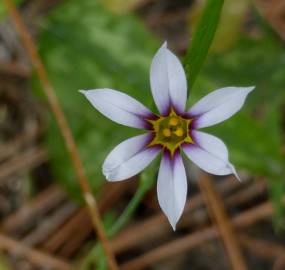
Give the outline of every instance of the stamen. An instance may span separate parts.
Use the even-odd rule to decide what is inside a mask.
[[[179,129],[176,129],[174,133],[175,133],[176,136],[181,137],[184,135],[184,132],[182,128],[177,128]]]
[[[189,132],[189,124],[191,123],[192,119],[185,118],[179,115],[173,110],[166,116],[161,116],[155,120],[148,120],[151,124],[154,137],[150,143],[149,146],[159,145],[163,147],[163,149],[169,150],[172,156],[173,156],[176,150],[184,143],[193,143],[192,139]]]
[[[165,137],[170,137],[171,135],[171,130],[168,128],[164,128],[162,132]]]
[[[178,119],[174,117],[172,117],[169,121],[169,125],[173,126],[177,126],[178,122]]]

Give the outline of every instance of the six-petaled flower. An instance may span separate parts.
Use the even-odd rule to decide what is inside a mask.
[[[185,110],[187,95],[187,83],[183,67],[178,59],[167,47],[166,42],[158,51],[154,57],[151,65],[150,76],[151,91],[156,105],[159,111],[159,115],[153,113],[142,104],[126,94],[110,89],[100,89],[81,91],[96,109],[112,120],[120,124],[145,130],[145,134],[139,135],[126,140],[115,147],[107,157],[103,165],[103,173],[109,181],[118,181],[127,179],[139,173],[151,163],[161,151],[162,157],[158,173],[157,188],[158,201],[174,230],[184,208],[187,194],[187,181],[185,169],[182,158],[182,151],[193,162],[203,170],[216,175],[223,175],[234,174],[238,177],[234,167],[229,161],[227,148],[221,140],[214,136],[197,130],[197,129],[214,125],[228,119],[242,107],[248,94],[252,91],[255,87],[228,87],[216,90],[203,98],[188,110]]]

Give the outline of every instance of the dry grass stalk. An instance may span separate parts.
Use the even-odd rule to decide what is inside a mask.
[[[6,73],[6,74],[15,76],[23,78],[27,78],[31,75],[31,71],[26,67],[20,64],[16,63],[5,62],[1,61],[0,64],[0,73]]]
[[[63,270],[72,270],[73,268],[66,262],[46,254],[42,252],[37,251],[26,246],[4,235],[0,234],[0,249],[3,250],[7,251],[12,254],[22,256],[28,259],[29,261],[38,266],[44,266],[49,268]]]
[[[43,244],[43,248],[49,252],[53,252],[61,247],[60,253],[59,254],[65,257],[70,257],[81,247],[85,240],[89,237],[92,232],[92,223],[89,217],[88,217],[86,209],[82,209],[60,228]],[[130,182],[110,183],[106,182],[101,191],[99,196],[98,203],[99,210],[101,214],[103,214],[114,206],[114,205],[125,192],[129,189],[132,184],[131,180]],[[81,228],[84,227],[84,230]]]
[[[165,244],[146,253],[122,265],[121,268],[123,270],[138,270],[142,269],[159,261],[176,255],[188,251],[206,241],[216,238],[219,234],[217,227],[213,226],[198,231],[190,234],[182,238],[174,240]],[[252,225],[258,221],[265,219],[272,215],[273,211],[272,202],[268,201],[261,204],[243,212],[232,218],[231,221],[236,229],[242,229]],[[283,198],[283,203],[285,203],[285,195]]]
[[[25,25],[22,21],[21,16],[14,4],[11,0],[4,0],[3,2],[8,11],[17,31],[22,39],[25,48],[37,73],[43,87],[43,89],[46,95],[51,109],[55,116],[58,125],[62,134],[80,184],[92,221],[94,228],[103,247],[107,257],[109,268],[112,270],[118,269],[116,261],[108,240],[104,231],[95,199],[92,195],[89,184],[85,174],[73,136],[55,93],[54,89],[48,78],[46,70],[39,55],[35,44]]]
[[[36,219],[40,218],[53,208],[62,202],[66,197],[65,193],[55,185],[51,185],[51,186],[47,188],[32,200],[24,205],[15,212],[6,218],[1,225],[1,229],[6,233],[12,234],[14,235],[19,233],[19,227],[21,232],[23,228],[25,228],[27,223]]]
[[[6,181],[9,177],[21,174],[26,172],[30,169],[35,167],[41,164],[45,161],[47,160],[47,156],[46,151],[38,147],[34,147],[15,157],[4,163],[0,165],[0,183],[2,183]]]
[[[23,238],[21,240],[22,243],[27,245],[30,246],[35,246],[40,244],[41,243],[51,235],[52,235],[55,230],[65,222],[68,218],[74,214],[74,213],[78,208],[78,206],[72,202],[68,201],[61,205],[57,211],[51,214],[48,218],[44,218],[37,227],[38,228],[33,229],[30,233]]]
[[[159,212],[160,213],[147,219],[139,222],[124,230],[113,238],[112,242],[113,250],[117,253],[122,252],[135,246],[138,246],[146,241],[146,239],[157,239],[163,235],[169,234],[171,230],[167,220],[163,214]],[[252,198],[256,196],[265,191],[266,187],[265,182],[257,181],[248,188],[247,187],[243,190],[237,192],[226,199],[227,206],[233,206],[246,201],[249,197],[248,191]],[[186,204],[185,208],[184,213],[180,222],[178,225],[178,229],[183,227],[188,227],[192,224],[193,220],[193,211],[203,205],[203,198],[201,194],[197,194],[189,199]],[[242,185],[232,177],[229,177],[217,185],[219,192],[223,194],[236,189],[238,187]],[[190,214],[192,218],[188,218]],[[205,213],[205,219],[207,216]]]
[[[266,259],[271,260],[277,259],[282,260],[285,262],[285,247],[281,245],[270,241],[258,239],[255,238],[244,234],[239,234],[239,240],[242,245],[251,252],[256,255]]]
[[[220,196],[216,191],[211,179],[209,175],[205,173],[202,173],[198,182],[202,193],[204,197],[207,208],[211,218],[217,226],[225,248],[230,260],[233,269],[238,270],[246,270],[247,268],[246,264],[235,233],[229,218],[227,214],[225,209],[224,204]]]

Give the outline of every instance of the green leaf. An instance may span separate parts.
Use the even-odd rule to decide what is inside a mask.
[[[220,17],[219,27],[218,27],[209,50],[209,52],[219,52],[224,51],[232,47],[239,38],[241,33],[242,28],[244,24],[244,20],[249,10],[250,4],[248,0],[238,0],[240,1],[225,0],[223,8]],[[206,0],[202,0],[200,1],[195,1],[193,5],[189,11],[189,18],[188,23],[190,28],[195,30],[197,26],[199,18],[200,18],[206,3]]]
[[[185,57],[184,62],[188,84],[188,89],[191,89],[193,85],[198,74],[199,73],[208,53],[208,51],[211,45],[216,31],[218,26],[224,0],[208,0],[194,35],[191,41]]]

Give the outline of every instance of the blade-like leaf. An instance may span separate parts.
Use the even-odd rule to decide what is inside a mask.
[[[207,55],[209,49],[213,40],[219,21],[224,0],[208,0],[198,25],[186,54],[184,62],[188,84],[188,89],[191,89]]]

